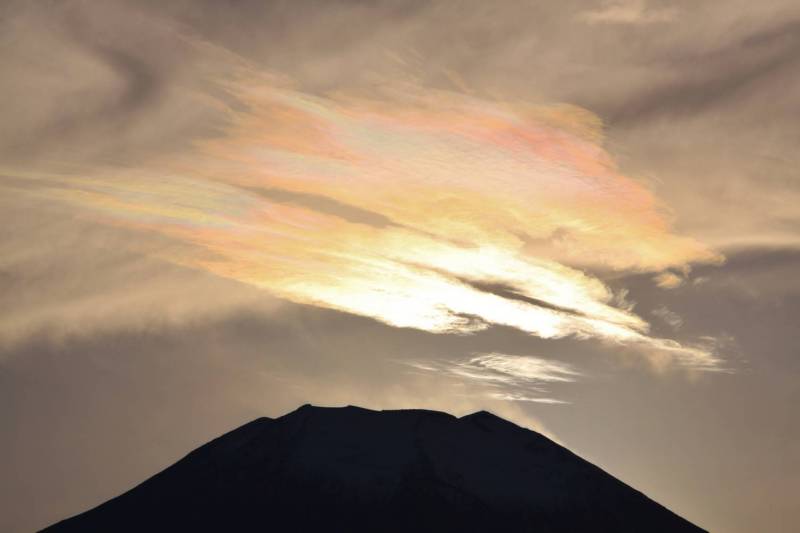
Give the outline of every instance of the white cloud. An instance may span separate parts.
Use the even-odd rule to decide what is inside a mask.
[[[581,14],[581,18],[592,24],[600,23],[613,24],[645,24],[659,22],[667,22],[675,19],[677,15],[677,10],[673,8],[649,9],[645,0],[608,0],[598,9],[587,11]]]
[[[542,397],[533,397],[511,393],[493,393],[488,396],[497,399],[511,401],[520,401],[556,405],[569,404],[570,402],[552,398]]]
[[[572,366],[565,363],[531,356],[508,355],[497,353],[489,353],[472,358],[468,364],[474,368],[489,370],[502,375],[507,379],[540,382],[573,382],[581,375]]]
[[[683,320],[681,316],[665,307],[666,306],[662,306],[651,311],[651,314],[659,318],[675,330],[680,329],[683,325]]]
[[[544,385],[548,383],[567,383],[574,382],[583,375],[572,366],[566,363],[533,356],[513,355],[492,352],[494,353],[475,354],[469,360],[453,363],[439,364],[428,362],[405,362],[410,366],[426,372],[443,372],[455,378],[461,378],[469,382],[481,384],[489,389],[485,396],[499,400],[533,402],[547,404],[567,404],[567,401],[546,396],[547,391]]]

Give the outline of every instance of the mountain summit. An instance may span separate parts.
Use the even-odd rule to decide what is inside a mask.
[[[217,531],[434,532],[638,533],[697,532],[704,531],[540,434],[515,425],[485,411],[458,418],[442,412],[419,410],[374,411],[356,407],[324,408],[307,405],[277,419],[259,418],[210,442],[133,489],[93,509],[47,528],[47,532]]]

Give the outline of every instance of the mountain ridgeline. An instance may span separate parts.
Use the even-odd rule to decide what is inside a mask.
[[[237,531],[252,532],[449,532],[632,533],[700,532],[704,531],[547,438],[483,411],[459,418],[440,412],[421,410],[373,411],[356,407],[322,408],[307,405],[277,419],[259,418],[212,441],[131,490],[95,508],[46,528],[47,532]]]

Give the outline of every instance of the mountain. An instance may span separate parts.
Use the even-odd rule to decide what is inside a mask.
[[[437,532],[636,533],[699,532],[703,531],[610,475],[543,436],[483,411],[459,418],[440,412],[421,410],[374,411],[356,407],[322,408],[307,405],[277,419],[259,418],[212,441],[131,490],[95,508],[46,528],[47,532],[239,531],[278,532]]]

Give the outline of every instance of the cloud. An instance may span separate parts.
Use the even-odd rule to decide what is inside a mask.
[[[662,306],[653,310],[651,313],[659,318],[675,330],[680,329],[683,324],[683,320],[678,314],[671,311],[667,307]]]
[[[680,286],[684,283],[684,279],[676,274],[672,272],[663,272],[654,277],[657,286],[663,289],[671,289],[676,288]]]
[[[781,513],[742,511],[766,499],[738,493],[735,506],[694,484],[697,477],[748,488],[753,477],[732,468],[745,448],[761,460],[749,472],[769,472],[782,453],[759,453],[770,430],[796,427],[795,401],[798,220],[798,90],[798,5],[795,0],[708,2],[463,1],[455,2],[263,1],[7,2],[0,4],[1,100],[8,102],[0,126],[0,339],[5,450],[2,529],[29,531],[123,490],[212,436],[260,414],[279,414],[305,401],[385,407],[420,405],[463,413],[483,407],[531,426],[530,414],[544,401],[574,401],[575,409],[540,409],[550,424],[589,456],[611,458],[608,467],[716,530],[780,528]],[[473,354],[543,354],[582,373],[577,382],[527,381],[469,362]],[[637,371],[652,368],[753,368],[734,377],[705,373],[698,383]],[[763,490],[788,510],[793,479],[787,474]],[[665,270],[687,278],[679,290],[657,290],[652,283]],[[600,419],[623,441],[642,444],[631,451],[597,438]],[[386,357],[428,364],[410,376],[378,361]],[[652,312],[662,307],[684,319],[678,331]],[[684,466],[653,472],[652,453]],[[714,249],[727,252],[729,264],[714,264]],[[703,434],[703,453],[685,456]],[[451,374],[455,362],[472,377]]]
[[[196,61],[197,46],[193,47],[179,37],[167,19],[151,16],[136,6],[112,0],[100,6],[87,6],[79,2],[66,2],[48,6],[12,2],[0,22],[3,40],[5,66],[13,74],[0,82],[0,98],[15,102],[15,106],[5,112],[0,128],[0,154],[4,162],[35,168],[44,163],[56,161],[62,164],[93,163],[98,161],[135,162],[141,158],[186,147],[194,136],[207,131],[217,114],[198,89],[213,90],[203,72],[207,65],[214,64],[216,69],[222,68],[223,58],[206,52],[203,62]]]
[[[33,338],[49,338],[62,343],[73,337],[83,338],[119,330],[138,331],[159,330],[195,323],[205,323],[245,308],[271,315],[282,306],[282,302],[246,285],[194,269],[188,269],[156,257],[168,250],[176,254],[182,247],[173,241],[114,226],[100,225],[81,219],[78,213],[63,206],[54,206],[49,211],[42,210],[41,200],[14,192],[0,199],[4,220],[0,235],[0,334],[0,358],[14,353],[8,348],[23,344]]]
[[[582,269],[654,271],[719,260],[719,256],[699,242],[672,232],[663,206],[644,184],[623,174],[592,133],[597,118],[585,111],[487,99],[410,84],[396,84],[365,94],[314,95],[295,88],[284,78],[240,62],[238,76],[216,80],[228,93],[218,104],[230,118],[221,134],[196,143],[194,150],[142,162],[137,167],[95,166],[76,174],[19,174],[38,186],[28,193],[44,201],[62,202],[99,222],[161,235],[182,245],[156,255],[161,259],[260,288],[279,298],[372,317],[390,325],[443,333],[468,333],[495,325],[512,327],[542,338],[574,336],[657,350],[684,364],[706,367],[717,359],[711,354],[648,336],[649,324],[626,307],[615,307],[616,296],[598,279]],[[506,292],[485,290],[488,286],[505,286]],[[559,233],[566,237],[548,242],[546,237]]]
[[[490,397],[502,400],[513,401],[517,401],[556,405],[569,404],[569,402],[552,398],[534,397],[510,393],[491,393]]]
[[[491,398],[510,401],[521,401],[548,404],[565,404],[569,402],[541,395],[547,392],[543,385],[550,383],[571,383],[576,381],[582,376],[573,365],[551,359],[529,356],[511,355],[493,352],[494,353],[475,354],[467,360],[444,363],[413,361],[405,363],[416,369],[443,374],[483,386],[488,390],[484,393]],[[535,391],[539,396],[531,396]]]
[[[796,68],[800,51],[799,20],[791,18],[778,24],[770,24],[766,27],[715,45],[710,49],[700,49],[661,59],[662,66],[672,72],[665,82],[655,84],[622,104],[619,109],[612,112],[609,121],[621,126],[658,119],[674,118],[682,116],[693,117],[714,112],[739,100],[747,99],[757,87],[768,79],[777,77]]]
[[[380,214],[340,202],[326,196],[305,193],[276,188],[263,189],[253,188],[252,191],[273,201],[280,203],[294,204],[307,207],[312,210],[332,215],[350,222],[370,225],[380,227],[395,225],[392,220]]]
[[[592,24],[647,24],[673,21],[677,16],[678,12],[675,7],[649,8],[646,0],[605,0],[600,8],[583,12],[580,17]]]
[[[581,375],[570,365],[555,361],[529,356],[520,356],[494,353],[474,357],[469,361],[470,365],[484,368],[508,376],[513,379],[538,382],[573,382]]]

